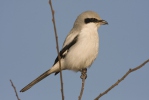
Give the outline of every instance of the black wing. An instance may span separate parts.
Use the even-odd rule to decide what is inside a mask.
[[[78,34],[70,43],[63,48],[62,49],[60,52],[60,55],[61,59],[64,59],[67,54],[67,53],[64,52],[68,52],[71,47],[76,43],[78,39]],[[59,60],[58,59],[58,55],[56,59],[55,60],[55,61],[53,65],[55,65]],[[55,75],[56,75],[60,72],[56,72]]]

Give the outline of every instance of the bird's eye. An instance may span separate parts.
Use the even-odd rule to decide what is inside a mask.
[[[93,22],[94,23],[100,22],[97,20],[99,19],[93,18],[86,18],[84,21],[86,24],[89,23]]]

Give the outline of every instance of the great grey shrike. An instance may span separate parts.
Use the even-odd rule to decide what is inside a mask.
[[[95,12],[91,11],[85,11],[78,16],[70,32],[67,36],[63,44],[63,47],[61,51],[60,50],[61,62],[61,69],[63,70],[67,70],[80,71],[83,69],[85,69],[91,66],[91,65],[96,58],[98,53],[99,43],[98,28],[102,25],[108,24],[106,21],[101,19],[99,15]],[[59,65],[58,57],[57,57],[52,67],[41,75],[26,86],[19,92],[23,92],[29,89],[34,85],[46,77],[53,73],[57,74],[60,72]]]

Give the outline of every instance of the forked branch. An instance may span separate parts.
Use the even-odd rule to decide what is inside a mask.
[[[100,100],[98,99],[107,93],[116,86],[130,74],[130,73],[135,71],[141,68],[147,63],[149,62],[149,59],[147,60],[140,65],[132,69],[129,69],[123,77],[121,78],[115,83],[105,91],[104,92],[99,94],[94,100]]]

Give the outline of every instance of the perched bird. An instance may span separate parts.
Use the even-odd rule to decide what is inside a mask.
[[[63,47],[60,52],[61,59],[61,69],[63,70],[67,70],[80,71],[83,69],[85,69],[91,66],[91,65],[96,58],[98,53],[99,43],[98,28],[102,25],[108,24],[107,21],[101,19],[99,15],[95,12],[91,11],[85,11],[78,16],[73,26],[73,27],[67,36],[63,44]],[[34,85],[46,77],[53,73],[58,74],[60,71],[59,66],[59,62],[58,57],[57,57],[52,67],[41,75],[26,86],[19,92],[23,92],[29,89]]]

